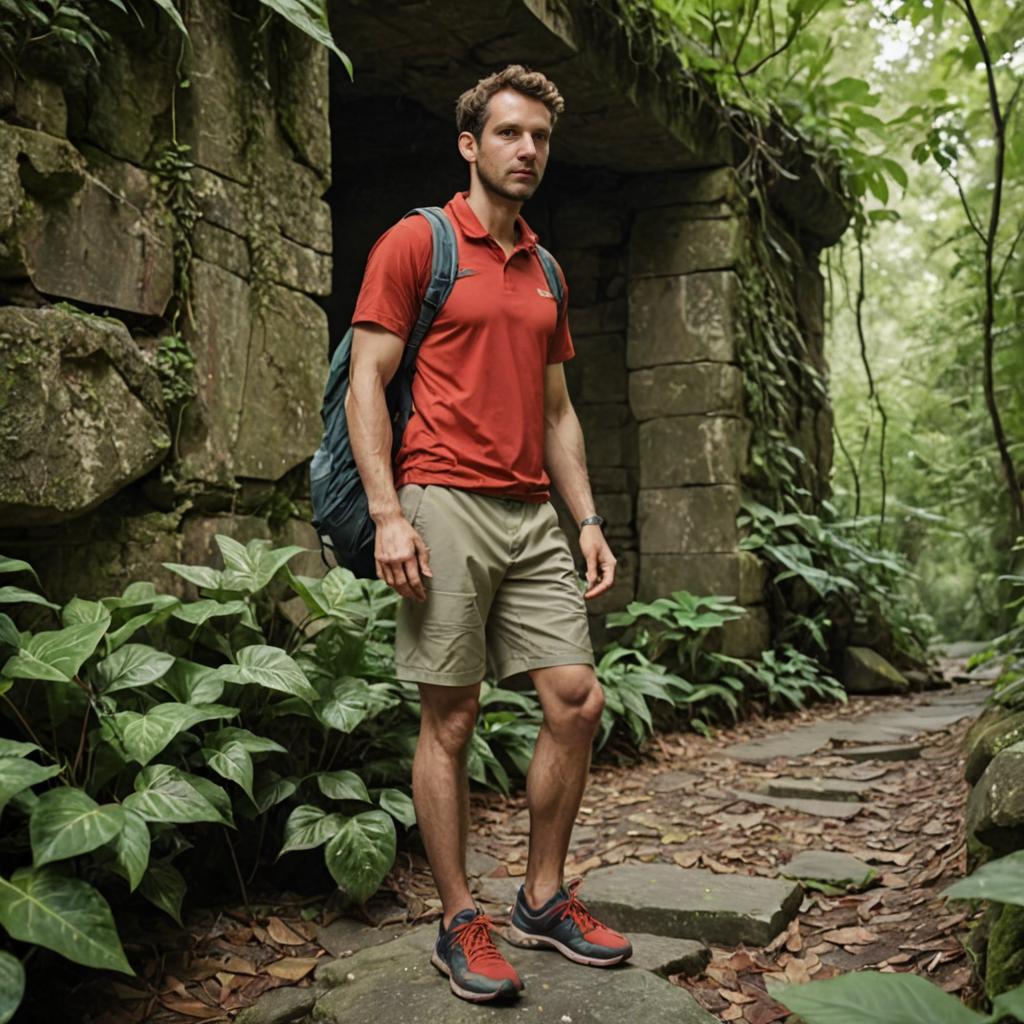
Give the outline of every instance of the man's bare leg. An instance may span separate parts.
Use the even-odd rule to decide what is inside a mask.
[[[603,693],[593,668],[588,665],[570,665],[534,670],[529,673],[539,695],[544,715],[527,778],[527,800],[530,813],[530,842],[524,889],[528,906],[539,908],[558,891],[563,882],[564,865],[572,831],[588,778],[593,738],[599,726],[604,705]]]
[[[443,922],[446,929],[455,913],[475,906],[467,884],[465,860],[469,821],[469,788],[466,767],[468,746],[475,727],[479,704],[480,684],[458,687],[419,683],[421,702],[421,725],[413,765],[413,799],[419,828],[443,909]]]

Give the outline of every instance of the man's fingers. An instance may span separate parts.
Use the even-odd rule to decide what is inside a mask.
[[[429,551],[422,538],[417,532],[414,536],[414,543],[421,573],[429,578],[433,575],[429,565]]]
[[[417,559],[413,557],[402,564],[402,571],[406,579],[412,595],[416,599],[422,601],[426,599],[426,593],[419,574],[417,563]]]

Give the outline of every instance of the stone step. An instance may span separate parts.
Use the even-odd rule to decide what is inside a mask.
[[[867,783],[844,779],[812,777],[804,778],[794,778],[780,777],[765,782],[757,791],[765,795],[775,797],[785,797],[833,801],[856,801],[871,790]]]
[[[877,875],[877,871],[862,861],[848,854],[833,851],[807,850],[796,855],[779,872],[782,877],[794,879],[820,882],[843,889],[861,890],[870,884]]]
[[[514,1004],[472,1003],[453,996],[446,977],[430,964],[430,953],[437,933],[436,925],[417,927],[400,938],[324,965],[317,970],[316,983],[323,988],[312,1010],[312,1019],[323,1024],[476,1024],[519,1017],[540,1022],[570,1021],[591,1024],[617,1024],[640,1017],[645,1021],[671,1021],[675,1024],[717,1024],[716,1019],[701,1008],[688,992],[643,967],[629,963],[596,971],[573,963],[552,949],[518,949],[498,940],[500,948],[516,968],[526,986]],[[655,955],[651,962],[663,959]]]
[[[866,805],[862,803],[839,800],[808,799],[789,797],[776,797],[742,791],[732,791],[736,798],[750,803],[789,809],[813,816],[848,820],[860,813]]]
[[[654,864],[626,864],[594,870],[588,873],[582,896],[594,914],[619,931],[640,931],[730,946],[742,944],[765,945],[785,928],[798,911],[802,896],[800,887],[790,882],[739,875],[717,874],[703,869],[684,869],[674,865]]]
[[[845,759],[858,762],[869,761],[903,761],[916,759],[920,757],[921,749],[918,744],[879,744],[855,747],[838,748],[831,752]]]

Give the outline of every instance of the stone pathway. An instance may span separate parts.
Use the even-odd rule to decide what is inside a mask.
[[[923,973],[949,991],[959,991],[971,976],[959,940],[969,913],[940,899],[942,889],[964,872],[962,734],[983,705],[984,688],[962,686],[940,693],[866,699],[819,707],[783,718],[747,722],[710,740],[690,733],[656,736],[646,757],[627,766],[596,766],[574,834],[567,876],[584,875],[583,898],[608,924],[630,933],[637,950],[632,962],[607,971],[573,965],[553,951],[507,948],[527,986],[517,1005],[480,1007],[457,1000],[428,960],[439,911],[425,859],[403,852],[386,888],[368,904],[369,924],[331,915],[322,923],[287,921],[308,944],[267,950],[269,968],[309,958],[310,971],[299,984],[275,988],[234,1019],[241,1024],[283,1024],[287,1021],[375,1024],[444,1024],[514,1017],[554,1024],[621,1024],[623,1019],[694,1024],[734,1021],[767,1024],[787,1016],[766,994],[765,978],[800,981],[868,966]],[[523,798],[478,793],[473,799],[474,832],[468,866],[476,899],[501,926],[524,871],[528,819]],[[218,939],[240,942],[244,930],[266,946],[282,932],[253,926]]]

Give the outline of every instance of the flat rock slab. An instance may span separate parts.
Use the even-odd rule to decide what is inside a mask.
[[[682,771],[668,771],[655,776],[651,781],[648,790],[656,792],[673,792],[684,789],[692,790],[702,781],[701,777],[694,774]]]
[[[855,719],[823,721],[725,748],[726,755],[745,762],[764,763],[777,758],[792,759],[807,756],[828,747],[835,741],[872,745],[890,744],[925,733],[943,730],[965,717],[974,717],[984,708],[984,696],[972,688],[968,695],[956,690],[931,698],[928,703],[913,704],[901,709],[870,713]]]
[[[436,932],[433,927],[418,928],[391,943],[361,951],[318,972],[318,983],[330,986],[320,997],[312,1010],[312,1020],[334,1024],[474,1024],[484,1021],[523,1019],[549,1024],[568,1018],[575,1024],[621,1024],[625,1020],[671,1021],[675,1024],[717,1024],[716,1018],[704,1011],[685,990],[642,968],[628,964],[599,970],[577,965],[552,950],[526,950],[500,944],[526,985],[516,1002],[474,1004],[453,996],[446,978],[428,962]]]
[[[876,744],[874,745],[843,748],[837,748],[833,753],[848,760],[857,762],[872,761],[903,761],[916,759],[920,757],[921,749],[917,744]]]
[[[676,973],[691,977],[699,976],[710,961],[711,953],[707,945],[697,940],[681,939],[647,933],[630,933],[629,937],[633,946],[633,954],[629,962],[632,966],[648,970],[665,978]]]
[[[719,875],[702,869],[684,869],[674,865],[653,863],[649,864],[627,864],[594,870],[587,875],[584,899],[597,916],[616,929],[629,932],[646,932],[732,946],[740,944],[765,945],[787,926],[800,907],[801,887],[790,882],[737,875]]]
[[[338,918],[329,925],[318,927],[316,936],[317,942],[333,956],[337,957],[350,952],[392,941],[403,933],[405,929],[400,926],[388,926],[380,928],[347,918]]]
[[[776,797],[741,791],[733,791],[733,795],[738,799],[751,803],[789,809],[814,816],[847,820],[854,817],[862,811],[866,805],[862,803],[842,800],[820,799],[808,799],[789,797]]]
[[[780,777],[768,781],[759,788],[759,792],[771,797],[790,797],[831,801],[856,801],[871,789],[866,782],[837,778],[792,778]]]
[[[867,886],[876,877],[877,872],[864,862],[850,855],[841,852],[808,850],[798,854],[786,865],[779,870],[782,877],[821,882],[841,888],[853,888],[859,890]]]

